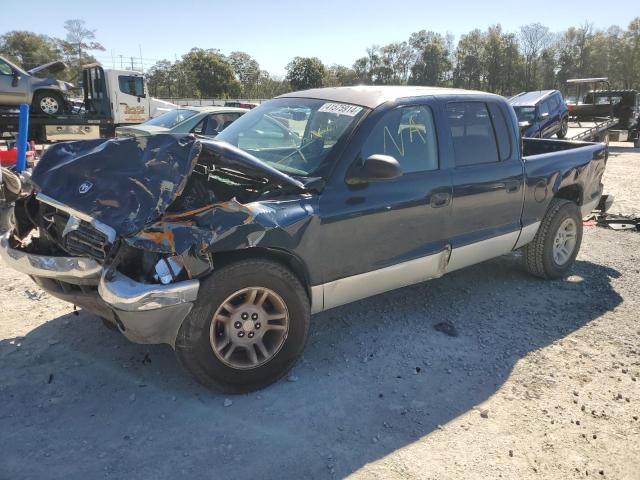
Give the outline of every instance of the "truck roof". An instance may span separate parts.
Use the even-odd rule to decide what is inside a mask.
[[[498,96],[484,92],[451,88],[407,86],[354,86],[352,87],[343,87],[321,88],[293,92],[282,95],[276,98],[309,98],[354,104],[373,109],[384,103],[397,100],[401,98],[446,95],[482,95],[496,97]]]
[[[513,106],[534,106],[544,98],[557,91],[555,90],[540,90],[538,91],[522,92],[512,97],[508,100],[509,104]]]

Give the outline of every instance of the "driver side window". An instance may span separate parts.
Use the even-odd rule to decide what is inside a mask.
[[[397,159],[404,173],[438,170],[438,159],[437,142],[433,117],[431,109],[425,106],[412,106],[397,108],[385,114],[371,132],[365,142],[361,153],[363,160],[374,154],[387,155]]]
[[[11,67],[6,63],[4,61],[0,60],[0,74],[3,75],[11,76],[13,75],[13,71]]]

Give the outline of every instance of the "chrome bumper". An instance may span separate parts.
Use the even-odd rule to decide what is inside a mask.
[[[101,265],[92,259],[81,257],[62,257],[46,256],[29,253],[12,248],[9,242],[9,232],[0,238],[0,257],[12,268],[35,278],[38,284],[54,296],[82,307],[115,323],[126,337],[137,343],[167,343],[174,346],[178,330],[184,319],[191,309],[198,294],[199,280],[191,280],[165,285],[139,283],[117,271],[107,279]],[[67,289],[55,289],[56,282],[85,286],[81,291],[69,293]]]
[[[31,276],[35,276],[47,278],[54,278],[63,281],[76,280],[72,283],[87,285],[98,284],[103,267],[94,260],[81,257],[56,257],[33,254],[11,248],[9,242],[10,233],[6,233],[0,239],[0,257],[13,269]]]

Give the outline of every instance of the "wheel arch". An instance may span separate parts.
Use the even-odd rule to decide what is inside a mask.
[[[280,264],[294,273],[304,288],[310,301],[312,300],[311,287],[311,283],[308,268],[305,263],[299,256],[292,252],[287,250],[267,247],[253,247],[249,248],[217,252],[212,253],[214,268],[234,263],[241,260],[254,259],[269,260]]]
[[[578,205],[582,205],[583,195],[583,188],[578,184],[572,184],[570,185],[566,185],[557,189],[557,190],[554,194],[553,198],[563,199],[567,200],[572,201]]]
[[[37,94],[47,93],[54,94],[64,100],[64,96],[61,90],[52,87],[47,85],[42,85],[44,86],[35,87],[32,92],[32,98],[35,98]]]

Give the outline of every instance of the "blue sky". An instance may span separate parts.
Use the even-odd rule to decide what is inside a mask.
[[[499,22],[505,30],[514,31],[524,24],[540,21],[556,32],[587,21],[602,29],[615,24],[626,28],[633,16],[640,16],[639,0],[618,0],[613,8],[606,7],[606,2],[590,0],[577,2],[554,0],[481,2],[472,0],[440,1],[397,0],[341,1],[336,0],[292,1],[232,1],[158,0],[153,2],[112,0],[108,1],[42,0],[29,0],[18,2],[3,0],[0,22],[0,34],[13,30],[29,30],[53,36],[64,36],[63,23],[68,18],[83,18],[91,29],[97,29],[97,38],[106,48],[106,52],[95,52],[96,57],[107,66],[119,65],[121,54],[125,59],[133,55],[138,63],[141,49],[144,66],[148,68],[157,59],[172,59],[188,51],[191,47],[216,48],[227,54],[235,50],[245,51],[258,60],[262,68],[276,75],[284,75],[286,63],[295,56],[317,56],[327,64],[339,63],[350,66],[371,45],[407,39],[412,32],[423,29],[452,33],[457,37],[476,27],[482,29]]]

